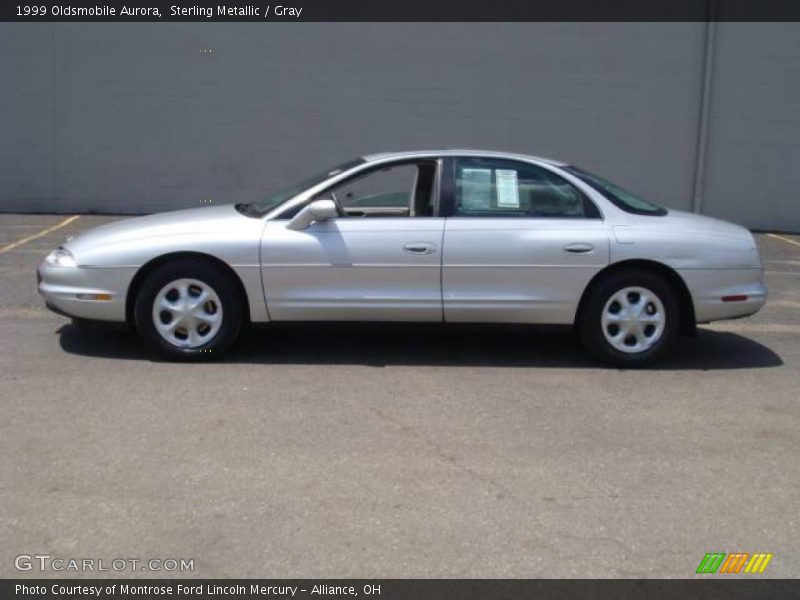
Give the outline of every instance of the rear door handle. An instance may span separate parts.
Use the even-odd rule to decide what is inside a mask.
[[[594,251],[594,245],[586,243],[572,243],[564,246],[563,248],[566,252],[574,254],[586,254],[590,253]]]
[[[411,242],[403,245],[403,250],[408,253],[415,254],[431,254],[436,252],[436,247],[434,244],[426,242]]]

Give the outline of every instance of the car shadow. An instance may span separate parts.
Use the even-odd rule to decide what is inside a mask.
[[[218,362],[245,364],[402,366],[530,367],[569,368],[600,366],[586,352],[575,335],[565,332],[518,326],[450,326],[330,324],[313,325],[306,324],[289,327],[272,325],[254,327],[244,332],[233,349]],[[749,338],[733,333],[700,328],[695,338],[681,338],[674,352],[649,368],[657,370],[710,370],[778,367],[784,363],[771,349]],[[156,360],[136,335],[121,327],[65,324],[58,331],[62,350],[72,354],[107,359]]]

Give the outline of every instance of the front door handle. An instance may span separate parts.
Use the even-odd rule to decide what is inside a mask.
[[[403,245],[403,250],[408,253],[415,254],[432,254],[436,252],[436,247],[434,244],[426,242],[411,242]]]
[[[572,243],[564,246],[563,249],[567,252],[573,254],[588,254],[594,251],[594,245],[586,243]]]

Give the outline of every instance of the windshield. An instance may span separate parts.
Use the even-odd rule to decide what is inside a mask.
[[[571,173],[602,194],[618,207],[627,212],[644,215],[662,216],[667,214],[667,210],[660,206],[645,200],[618,186],[613,183],[598,176],[587,172],[573,166],[569,166],[564,169]]]
[[[361,157],[344,163],[331,169],[307,178],[289,187],[275,193],[260,201],[252,203],[249,207],[250,211],[262,215],[267,213],[301,192],[338,174],[365,162]]]

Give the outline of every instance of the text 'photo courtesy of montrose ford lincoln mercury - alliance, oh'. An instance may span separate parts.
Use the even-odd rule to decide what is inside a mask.
[[[752,234],[743,227],[704,216],[669,210],[640,198],[601,177],[565,163],[526,155],[470,150],[377,153],[353,160],[257,202],[192,209],[121,220],[71,238],[45,258],[38,270],[39,290],[52,310],[74,318],[127,322],[154,348],[172,359],[205,359],[222,354],[248,322],[368,321],[574,325],[588,350],[603,362],[625,366],[645,365],[665,353],[680,334],[693,334],[697,323],[751,316],[766,302],[762,263]]]

